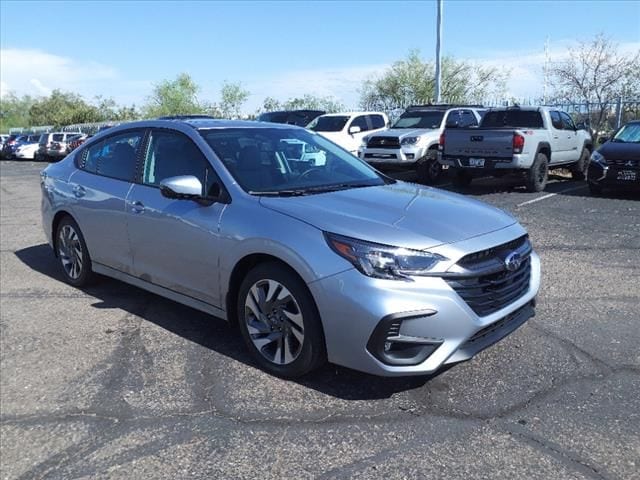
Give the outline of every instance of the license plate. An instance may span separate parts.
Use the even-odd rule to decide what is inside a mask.
[[[632,170],[622,170],[617,172],[617,180],[628,181],[635,181],[637,177],[637,172]]]
[[[469,166],[472,167],[484,167],[485,161],[485,159],[483,158],[469,158]]]
[[[395,155],[393,154],[373,154],[373,158],[378,158],[382,159],[395,158]]]

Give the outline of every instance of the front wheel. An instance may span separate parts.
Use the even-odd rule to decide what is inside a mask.
[[[530,169],[527,172],[526,187],[529,192],[539,192],[544,190],[546,186],[548,178],[548,160],[545,154],[541,153],[538,153],[534,162]]]
[[[442,166],[437,159],[437,151],[431,149],[427,154],[422,162],[417,165],[417,177],[419,183],[428,184],[433,184],[440,178],[442,171]]]
[[[583,180],[586,178],[588,166],[589,165],[590,153],[588,149],[584,148],[582,151],[581,156],[577,163],[572,166],[570,170],[574,180]]]
[[[259,265],[250,271],[240,286],[237,304],[237,311],[240,330],[248,348],[259,365],[268,372],[281,377],[290,378],[298,377],[307,373],[324,363],[326,356],[322,326],[312,296],[300,278],[284,266],[274,262]]]
[[[93,278],[92,265],[86,243],[78,225],[71,217],[67,216],[61,220],[57,226],[54,245],[66,282],[76,287],[81,287],[90,283]]]

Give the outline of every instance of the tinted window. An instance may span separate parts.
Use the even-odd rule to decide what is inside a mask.
[[[414,111],[410,112],[404,112],[391,128],[414,128],[435,129],[439,129],[444,116],[444,111]]]
[[[59,142],[63,140],[64,136],[64,134],[53,134],[52,139],[55,142]]]
[[[366,116],[361,115],[354,118],[350,126],[351,127],[356,126],[360,127],[361,131],[363,132],[369,130],[369,128],[366,120]]]
[[[534,110],[520,110],[515,109],[509,110],[488,111],[483,118],[481,124],[482,128],[499,128],[503,127],[524,128],[543,128],[543,122],[541,112]]]
[[[210,191],[211,187],[216,181],[213,169],[204,155],[197,146],[187,137],[180,133],[166,130],[152,130],[149,145],[146,155],[143,171],[143,183],[152,186],[158,186],[162,180],[171,177],[186,175],[192,175],[198,178],[202,184],[206,192]]]
[[[306,127],[314,131],[329,132],[334,132],[341,131],[344,127],[349,119],[349,116],[322,116],[317,118]]]
[[[563,127],[561,118],[559,112],[555,111],[551,111],[550,114],[552,125],[555,129],[562,129]]]
[[[372,129],[376,129],[385,128],[386,124],[384,117],[381,115],[371,115],[369,116],[372,128]]]
[[[132,182],[135,178],[137,152],[143,136],[143,131],[132,131],[110,137],[89,147],[84,153],[81,168],[90,172],[109,177]]]
[[[560,112],[563,128],[567,130],[575,130],[575,125],[573,121],[570,116],[566,113],[564,112]]]

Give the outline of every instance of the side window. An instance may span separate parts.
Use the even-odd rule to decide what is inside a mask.
[[[369,116],[370,120],[372,129],[378,129],[383,128],[386,126],[384,118],[382,115],[371,115]]]
[[[575,130],[575,125],[572,119],[571,118],[568,114],[564,112],[560,112],[563,128],[566,130]]]
[[[115,135],[93,145],[84,152],[80,168],[86,171],[100,175],[130,182],[134,181],[135,177],[137,153],[143,138],[144,132],[141,130],[135,130]]]
[[[153,130],[150,139],[145,158],[143,173],[143,184],[151,186],[158,186],[162,180],[170,177],[186,175],[192,175],[198,178],[202,184],[205,192],[209,192],[212,186],[216,181],[216,176],[209,162],[199,148],[187,137],[181,133],[167,130]]]
[[[552,125],[555,129],[563,129],[563,126],[562,121],[560,115],[558,111],[551,111],[550,114]]]
[[[362,115],[355,117],[350,126],[351,127],[355,126],[359,126],[362,132],[369,130],[369,128],[366,120],[366,116]]]

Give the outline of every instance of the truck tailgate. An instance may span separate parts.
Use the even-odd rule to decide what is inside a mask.
[[[513,155],[513,129],[463,129],[454,128],[445,130],[445,142],[443,156],[462,157],[473,157],[499,159],[502,158],[511,158]]]

